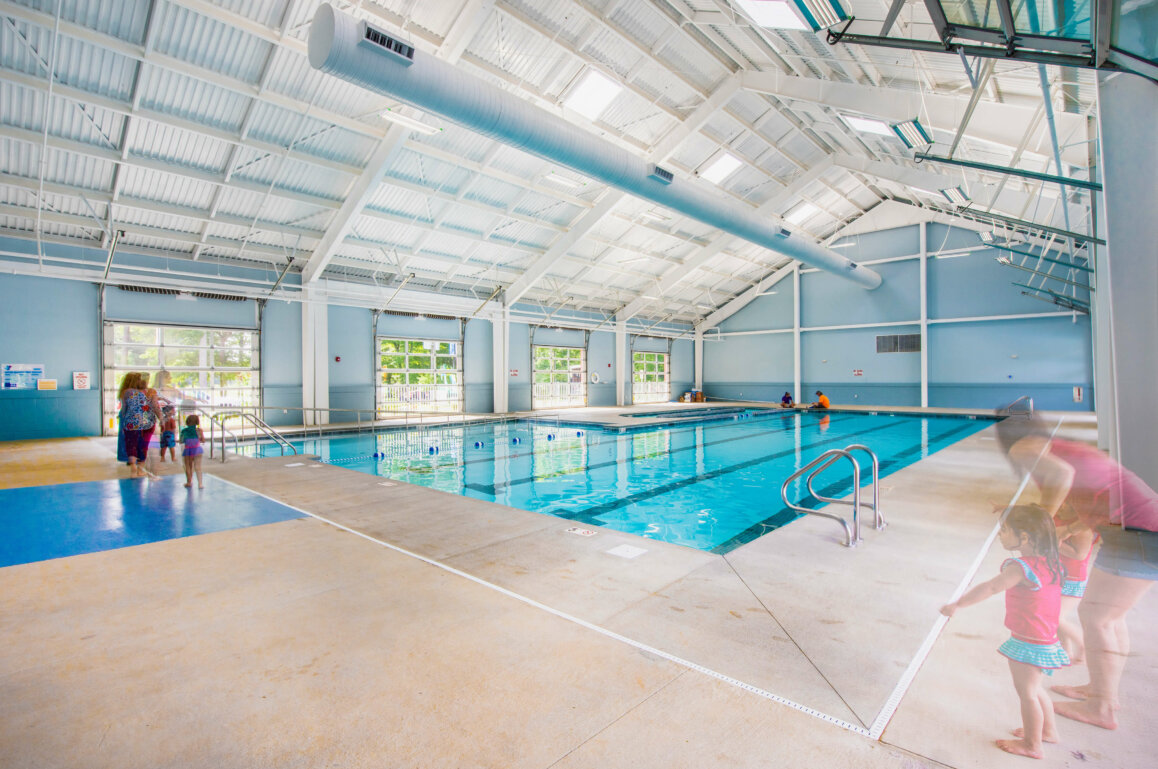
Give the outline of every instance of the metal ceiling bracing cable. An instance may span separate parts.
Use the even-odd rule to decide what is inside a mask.
[[[43,138],[40,154],[39,185],[37,195],[37,207],[35,227],[37,242],[37,252],[38,268],[42,269],[44,257],[43,247],[42,216],[44,185],[44,181],[48,163],[48,139],[52,94],[55,77],[55,65],[60,41],[59,30],[63,0],[57,0],[52,41],[52,50],[47,74],[48,82],[48,89],[43,116]]]

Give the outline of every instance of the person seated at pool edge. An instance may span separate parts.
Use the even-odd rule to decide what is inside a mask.
[[[781,408],[790,408],[795,405],[791,394],[787,390],[781,399]]]
[[[815,392],[819,399],[808,407],[811,409],[828,409],[830,406],[830,402],[827,396],[826,396],[819,390]]]

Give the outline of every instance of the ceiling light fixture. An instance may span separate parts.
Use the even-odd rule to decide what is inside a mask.
[[[586,186],[586,182],[573,179],[554,172],[549,172],[543,180],[555,183],[559,185],[573,189],[578,189]]]
[[[839,113],[841,118],[848,126],[857,131],[863,133],[868,133],[885,136],[894,136],[893,132],[889,125],[881,121],[874,119],[854,116],[843,113]]]
[[[622,86],[595,69],[589,69],[563,101],[564,106],[593,121],[597,119],[619,93],[623,90]]]
[[[441,128],[429,125],[389,108],[379,113],[383,119],[396,124],[419,132],[428,135],[436,134],[442,131]]]
[[[960,186],[956,187],[940,190],[941,194],[949,201],[955,205],[962,206],[972,201]]]
[[[925,149],[934,142],[929,134],[920,123],[918,119],[914,119],[900,123],[890,125],[891,129],[909,149]]]
[[[810,27],[803,21],[788,2],[780,0],[736,0],[736,4],[757,24],[763,27],[774,29],[788,29],[805,30]]]
[[[848,14],[837,0],[793,0],[794,4],[814,32],[825,29],[849,18]]]
[[[992,243],[995,239],[994,234],[989,231],[984,231],[979,233],[979,237],[982,242],[987,243]]]
[[[821,210],[818,207],[805,201],[794,208],[783,217],[785,221],[798,226],[804,221]]]
[[[699,173],[700,177],[715,184],[718,184],[739,168],[743,164],[741,160],[734,155],[725,151],[718,155],[714,160],[710,161],[704,170]]]

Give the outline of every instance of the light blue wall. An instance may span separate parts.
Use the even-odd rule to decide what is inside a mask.
[[[794,287],[791,276],[783,279],[768,291],[776,291],[759,297],[722,322],[719,327],[722,332],[793,328]]]
[[[0,440],[52,438],[101,434],[101,422],[98,305],[98,288],[90,283],[0,274],[0,362],[44,364],[46,378],[55,378],[59,389],[55,391],[28,390],[0,392]],[[90,373],[91,390],[72,390],[73,371],[86,371]]]
[[[615,388],[616,384],[615,353],[615,336],[613,332],[596,331],[591,334],[588,343],[588,370],[599,375],[600,383],[588,383],[588,403],[592,406],[616,406]]]
[[[328,309],[329,397],[330,409],[348,409],[362,411],[361,418],[369,418],[373,415],[374,403],[374,378],[372,310],[331,305]],[[358,414],[331,412],[330,422],[357,422]]]
[[[508,378],[508,407],[510,411],[525,411],[531,409],[531,375],[530,326],[519,323],[509,323],[509,334],[508,361],[510,370],[516,370],[518,375]]]
[[[1092,399],[1092,362],[1089,321],[1084,315],[1075,323],[1071,317],[1025,319],[1016,321],[944,324],[930,326],[930,405],[987,408],[999,408],[1026,394],[1032,395],[1038,409],[1089,410]],[[1073,402],[1073,386],[1083,387],[1083,403]]]
[[[872,266],[883,277],[881,286],[871,291],[829,272],[806,272],[801,275],[801,325],[805,327],[907,321],[919,320],[919,262],[915,259]],[[861,261],[854,247],[843,250],[847,257],[856,261]]]
[[[931,318],[959,318],[1013,314],[1033,314],[1053,311],[1051,305],[1030,297],[1021,295],[1021,290],[1010,282],[1025,283],[1030,274],[1000,264],[995,260],[1003,252],[987,248],[966,254],[931,258],[928,263],[929,284],[928,289],[929,314]],[[1077,298],[1088,302],[1088,291],[1078,290]],[[1052,290],[1058,291],[1063,284],[1052,285]],[[1067,277],[1059,268],[1058,275]]]
[[[197,298],[192,301],[178,299],[172,295],[160,295],[126,291],[114,286],[108,286],[105,295],[105,316],[107,320],[122,321],[138,321],[143,323],[196,325],[213,327],[254,329],[257,325],[256,304],[254,300],[228,300]]]
[[[677,339],[672,342],[670,365],[671,369],[671,390],[673,399],[677,399],[684,393],[692,389],[694,382],[694,342],[690,339]]]
[[[783,392],[792,390],[794,375],[793,352],[793,338],[791,333],[778,333],[726,337],[716,342],[709,333],[705,335],[704,350],[704,392],[712,397],[721,398],[778,402]]]
[[[494,375],[493,344],[493,328],[490,321],[476,319],[468,322],[465,327],[463,373],[465,383],[464,396],[464,407],[467,413],[493,413]]]
[[[802,391],[798,396],[800,402],[814,402],[816,389],[824,392],[833,404],[913,406],[920,406],[920,353],[876,353],[876,336],[882,335],[919,333],[919,326],[894,326],[890,327],[805,332],[802,336]]]
[[[995,262],[996,251],[983,247],[973,231],[930,224],[926,235],[929,253],[974,247],[978,251],[928,260],[929,362],[929,402],[931,406],[995,408],[1028,393],[1039,408],[1090,410],[1092,406],[1092,369],[1089,316],[992,320],[973,323],[935,323],[939,319],[1037,314],[1060,311],[1044,303],[1021,296],[1011,281],[1024,282],[1023,273]],[[875,336],[920,332],[917,325],[897,325],[823,331],[808,327],[886,323],[919,320],[920,264],[916,258],[872,265],[884,278],[881,287],[870,292],[827,272],[801,273],[801,350],[802,392],[794,394],[801,401],[812,400],[815,389],[822,389],[834,402],[873,405],[920,405],[920,353],[876,353]],[[792,334],[725,336],[721,342],[705,341],[704,390],[711,397],[775,401],[792,384]],[[777,285],[778,294],[759,298],[721,324],[721,332],[791,328],[791,283],[786,279]],[[920,227],[910,226],[845,239],[852,245],[840,251],[855,262],[919,254]],[[1083,402],[1073,403],[1072,387],[1083,386]]]
[[[266,305],[262,314],[261,342],[262,346],[261,360],[264,413],[263,419],[273,426],[302,424],[302,412],[293,410],[302,407],[302,323],[300,302],[270,301]]]

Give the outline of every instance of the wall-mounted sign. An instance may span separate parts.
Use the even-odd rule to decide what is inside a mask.
[[[44,364],[38,364],[0,363],[0,389],[6,390],[25,389],[37,389],[37,383],[44,375]]]
[[[73,390],[85,390],[90,389],[90,372],[81,372],[73,372]]]
[[[517,369],[510,369],[509,372],[510,377],[517,377],[519,373]]]
[[[50,379],[42,378],[37,380],[37,390],[57,390],[57,379]]]
[[[853,369],[853,375],[856,376],[863,376],[863,370],[861,369]]]

